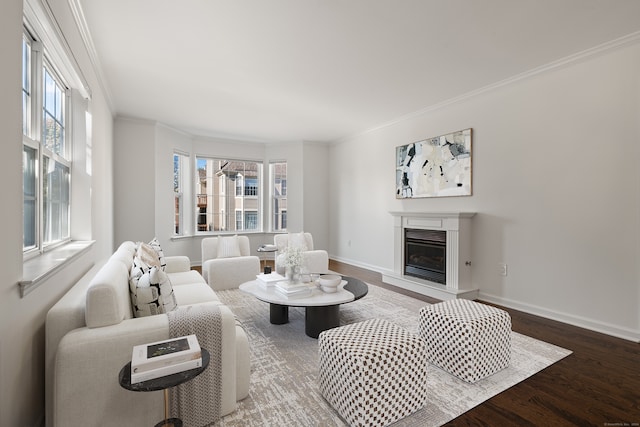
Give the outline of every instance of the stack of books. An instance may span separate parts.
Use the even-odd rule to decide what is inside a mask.
[[[134,346],[133,350],[131,366],[131,383],[133,384],[189,370],[198,368],[202,366],[201,348],[195,335],[186,336],[142,345]]]
[[[288,298],[293,298],[310,296],[312,293],[312,289],[308,283],[301,283],[293,284],[287,281],[280,281],[276,283],[275,288],[278,292]]]
[[[259,283],[265,287],[269,287],[280,281],[282,281],[286,278],[281,275],[275,272],[271,272],[273,273],[267,274],[261,273],[256,276]]]

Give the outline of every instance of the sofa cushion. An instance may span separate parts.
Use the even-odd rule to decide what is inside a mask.
[[[138,258],[134,258],[134,267],[129,281],[131,296],[131,303],[135,317],[141,317],[159,314],[166,313],[175,309],[177,305],[171,282],[168,275],[159,267],[154,266],[147,270],[140,268]]]
[[[217,258],[224,258],[237,257],[241,256],[240,248],[237,235],[232,236],[222,237],[218,237]]]
[[[219,300],[216,294],[209,286],[204,285],[197,283],[199,284],[184,284],[180,286],[176,286],[174,289],[174,295],[179,306],[189,305],[206,302],[215,302]]]
[[[85,312],[85,319],[87,327],[92,328],[100,327],[118,324],[124,320],[132,317],[131,306],[128,283],[128,271],[124,263],[117,259],[110,259],[96,274],[89,285],[86,295]]]
[[[174,288],[174,292],[177,286],[181,286],[187,284],[201,284],[206,285],[205,281],[201,274],[194,270],[189,270],[189,271],[170,273],[168,273],[171,282]]]
[[[119,247],[116,251],[109,259],[116,259],[120,261],[125,264],[127,270],[130,270],[132,266],[132,261],[137,249],[137,244],[132,241],[124,241]]]

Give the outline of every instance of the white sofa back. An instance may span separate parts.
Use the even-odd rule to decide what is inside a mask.
[[[85,318],[86,326],[92,328],[114,325],[133,317],[128,281],[136,246],[134,242],[128,241],[121,244],[118,249],[92,279],[86,294]]]

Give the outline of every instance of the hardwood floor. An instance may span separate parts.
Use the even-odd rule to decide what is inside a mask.
[[[446,425],[453,426],[640,426],[640,344],[602,334],[506,308],[500,307],[509,312],[512,319],[512,330],[572,350],[573,354],[469,411]],[[439,301],[383,283],[379,273],[331,260],[330,269],[344,275],[356,277],[368,283],[397,291],[431,303]]]

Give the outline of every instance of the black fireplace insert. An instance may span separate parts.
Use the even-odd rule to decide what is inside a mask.
[[[446,285],[446,231],[436,230],[408,229],[405,229],[405,257],[404,274]]]

